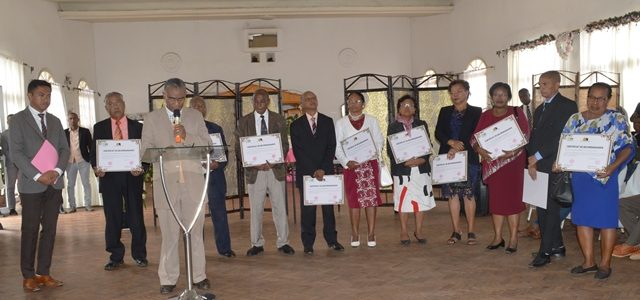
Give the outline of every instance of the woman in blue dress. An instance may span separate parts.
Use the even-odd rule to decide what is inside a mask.
[[[618,225],[618,175],[621,169],[628,161],[635,151],[627,123],[623,115],[612,110],[607,110],[607,105],[611,98],[612,90],[608,84],[602,83],[595,83],[588,89],[587,106],[587,111],[577,113],[571,116],[565,126],[563,133],[573,133],[602,134],[611,136],[613,142],[609,164],[602,170],[594,173],[588,172],[573,172],[572,177],[573,198],[572,215],[572,221],[577,227],[577,234],[579,243],[584,259],[583,263],[571,269],[571,274],[584,274],[590,272],[595,272],[595,279],[604,279],[609,277],[611,273],[611,260],[613,248],[616,240],[616,229]],[[600,229],[601,238],[600,242],[601,256],[599,264],[595,263],[593,238],[594,234],[594,228]]]

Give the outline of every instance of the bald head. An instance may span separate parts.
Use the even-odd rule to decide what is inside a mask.
[[[309,91],[305,91],[301,96],[301,107],[304,113],[311,115],[315,115],[317,111],[318,101],[316,96],[313,92]]]
[[[206,120],[207,109],[206,104],[203,97],[199,96],[195,96],[191,99],[190,103],[190,107],[197,110],[202,113],[203,116]]]

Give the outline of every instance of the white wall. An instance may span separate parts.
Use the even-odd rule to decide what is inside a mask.
[[[36,78],[39,72],[44,68],[51,72],[58,83],[63,83],[65,75],[70,75],[74,86],[76,86],[81,78],[87,81],[92,88],[96,88],[94,46],[92,25],[88,23],[62,20],[58,17],[57,5],[49,1],[37,0],[0,0],[0,53],[15,60],[27,63],[35,67],[33,73],[25,72],[25,85],[31,79]],[[68,108],[77,110],[77,93],[65,91]]]
[[[416,18],[412,20],[412,73],[417,76],[422,75],[429,67],[443,73],[449,71],[456,73],[464,70],[469,62],[475,58],[480,57],[490,66],[496,68],[488,71],[487,76],[488,86],[494,82],[507,80],[507,58],[498,57],[495,52],[518,42],[535,39],[544,34],[555,34],[576,29],[582,29],[587,23],[606,18],[620,16],[640,8],[640,0],[619,0],[613,1],[591,0],[538,0],[534,1],[510,0],[456,0],[454,11],[451,15]],[[579,61],[571,61],[570,65],[574,71],[578,71]],[[575,47],[575,51],[579,51],[579,47]]]
[[[411,38],[409,18],[345,18],[325,19],[292,19],[268,21],[246,21],[236,20],[104,23],[94,25],[97,77],[101,93],[115,90],[124,93],[128,113],[148,112],[147,84],[159,82],[176,76],[188,81],[202,81],[212,79],[220,79],[238,82],[260,77],[282,79],[282,88],[301,91],[312,90],[318,95],[321,111],[337,118],[342,99],[344,78],[360,73],[405,74],[411,72]],[[282,51],[277,53],[276,63],[249,64],[249,54],[243,51],[242,37],[243,29],[256,27],[275,27],[281,29],[283,34]],[[182,57],[182,67],[175,74],[164,71],[159,60],[165,52],[176,52]],[[347,47],[355,49],[358,54],[357,63],[350,67],[340,66],[338,59],[339,51]],[[97,104],[98,119],[105,118],[106,114],[102,105]]]

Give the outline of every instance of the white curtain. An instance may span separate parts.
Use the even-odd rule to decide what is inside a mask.
[[[480,107],[484,110],[488,105],[488,95],[487,88],[486,71],[486,67],[481,69],[472,71],[466,70],[463,76],[464,79],[469,82],[470,88],[470,95],[468,101],[469,104],[475,106]]]
[[[68,128],[67,114],[66,107],[64,99],[64,94],[63,94],[60,86],[56,83],[52,83],[51,102],[47,112],[52,114],[60,119],[61,122],[64,129]]]
[[[2,109],[3,115],[0,116],[1,120],[0,125],[4,130],[6,127],[6,116],[9,114],[13,114],[23,110],[26,106],[25,96],[24,71],[22,64],[16,61],[0,56],[0,86],[2,86]]]
[[[508,51],[508,82],[512,89],[513,97],[511,105],[520,105],[517,95],[517,92],[522,88],[527,88],[530,92],[534,83],[532,80],[532,75],[543,73],[550,70],[567,70],[568,66],[568,62],[562,59],[558,54],[554,42],[532,48],[514,51]]]
[[[636,106],[640,100],[640,90],[637,86],[640,81],[640,23],[636,22],[614,28],[594,31],[590,33],[585,32],[581,33],[580,40],[580,72],[585,73],[594,71],[598,71],[619,73],[621,77],[621,87],[620,96],[621,104],[629,114],[632,114]]]
[[[79,111],[80,125],[91,130],[96,121],[95,118],[95,106],[94,91],[87,89],[81,89],[79,92]]]

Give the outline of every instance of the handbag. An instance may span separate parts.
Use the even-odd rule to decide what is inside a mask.
[[[389,169],[384,162],[385,161],[379,160],[380,164],[379,166],[379,170],[380,176],[379,175],[380,185],[382,187],[387,187],[392,185],[393,183],[393,179],[389,170]]]
[[[573,200],[573,193],[571,183],[571,172],[563,172],[555,177],[552,183],[551,188],[551,198],[557,202],[560,206],[565,207],[571,207]]]

